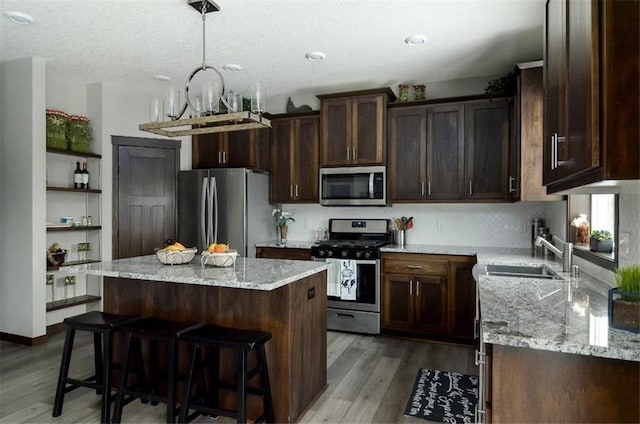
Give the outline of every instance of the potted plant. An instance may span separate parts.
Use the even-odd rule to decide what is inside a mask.
[[[614,275],[614,282],[616,287],[609,290],[608,300],[609,318],[609,327],[640,333],[640,265],[631,265],[617,270]]]
[[[610,253],[612,252],[613,244],[612,236],[609,231],[601,230],[596,230],[591,232],[590,237],[590,250],[597,252]]]
[[[277,208],[272,210],[272,214],[276,219],[276,224],[278,228],[279,236],[279,240],[280,244],[286,244],[288,228],[287,222],[290,221],[295,222],[295,219],[291,216],[294,214],[290,212],[286,212],[282,209]]]

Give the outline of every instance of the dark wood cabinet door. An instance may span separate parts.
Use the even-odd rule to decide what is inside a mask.
[[[254,168],[256,164],[255,159],[255,145],[251,142],[255,142],[255,137],[252,132],[252,130],[243,130],[239,131],[233,131],[225,133],[226,139],[226,148],[224,152],[224,166],[229,167],[245,167]]]
[[[271,164],[270,187],[270,203],[288,202],[293,199],[293,165],[292,161],[293,155],[293,143],[295,127],[294,122],[289,119],[272,120],[271,139]]]
[[[333,166],[349,164],[351,159],[352,151],[352,133],[351,129],[352,115],[352,111],[351,100],[347,98],[339,98],[335,99],[327,99],[322,101],[321,110],[321,116],[322,128],[321,135],[322,139],[321,166]]]
[[[317,202],[318,198],[319,182],[318,178],[319,146],[319,129],[320,123],[319,117],[316,116],[312,117],[299,118],[294,121],[295,129],[293,142],[295,155],[293,161],[295,169],[294,186],[294,197],[295,201],[306,202]]]
[[[226,140],[225,133],[214,133],[210,134],[206,134],[196,135],[192,137],[192,169],[203,169],[215,167],[219,167],[224,165],[223,156],[223,152],[226,147]]]
[[[408,275],[383,274],[382,283],[382,302],[381,313],[382,323],[381,325],[383,329],[398,330],[410,330],[414,328],[414,310],[412,277]]]
[[[464,165],[465,161],[464,154],[465,139],[464,132],[464,104],[451,104],[447,105],[430,107],[427,110],[427,175],[426,192],[428,200],[450,200],[461,199],[465,197]]]
[[[414,288],[413,286],[415,307],[415,328],[422,332],[434,334],[446,334],[447,330],[447,278],[439,276],[421,276],[414,278]]]
[[[394,108],[389,111],[389,170],[388,174],[389,184],[389,196],[392,201],[409,201],[424,200],[426,193],[426,133],[427,129],[426,108],[419,106],[414,107]]]
[[[467,257],[461,256],[458,258],[450,260],[449,283],[449,302],[448,334],[455,337],[469,339],[474,339],[475,333],[476,282],[472,274],[472,270],[476,262],[475,257]]]
[[[599,166],[600,140],[598,116],[599,111],[597,97],[599,83],[598,78],[598,10],[596,2],[581,0],[569,0],[567,4],[567,79],[567,99],[570,104],[566,107],[567,118],[566,154],[568,159],[560,165],[564,168],[563,175],[573,175]]]
[[[386,141],[385,127],[386,101],[386,96],[381,95],[353,97],[352,101],[352,143],[351,160],[354,164],[363,165],[367,165],[384,164]]]
[[[508,197],[508,183],[509,143],[511,134],[509,118],[510,114],[510,104],[507,100],[467,103],[465,112],[466,128],[466,183],[467,199],[506,200]]]

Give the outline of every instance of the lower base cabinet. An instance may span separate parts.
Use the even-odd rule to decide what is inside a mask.
[[[310,249],[291,248],[281,247],[283,248],[275,247],[257,247],[256,250],[256,258],[278,259],[301,260],[305,260],[309,261],[312,260],[311,251]]]
[[[429,336],[473,340],[475,320],[475,282],[471,274],[471,270],[476,262],[475,257],[424,254],[384,253],[382,257],[382,291],[381,315],[383,332],[403,333],[410,336]]]
[[[519,423],[542,422],[570,423],[583,422],[614,423],[640,423],[640,363],[636,362],[574,354],[498,345],[486,345],[487,353],[481,386],[485,386],[484,413],[479,422],[500,422]]]

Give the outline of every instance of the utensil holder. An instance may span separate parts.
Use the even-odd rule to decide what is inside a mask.
[[[393,241],[394,245],[403,247],[405,244],[405,236],[406,231],[404,230],[393,230]]]

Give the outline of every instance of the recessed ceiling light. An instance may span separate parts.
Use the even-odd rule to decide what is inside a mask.
[[[157,75],[153,77],[153,78],[158,81],[171,81],[171,77],[164,75]]]
[[[321,61],[325,58],[325,54],[323,52],[317,51],[310,51],[305,54],[305,58],[310,61],[314,62]]]
[[[16,11],[7,11],[5,13],[9,20],[14,23],[18,24],[25,25],[31,24],[35,20],[32,16],[22,12]]]
[[[413,35],[407,36],[404,40],[405,43],[410,46],[418,46],[424,44],[428,38],[424,35],[419,34],[415,34]]]
[[[231,63],[229,63],[223,65],[223,69],[227,71],[228,72],[238,72],[242,70],[242,68],[240,65]]]

